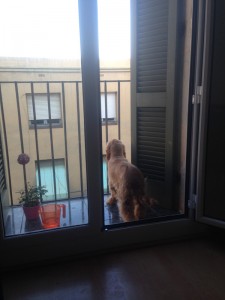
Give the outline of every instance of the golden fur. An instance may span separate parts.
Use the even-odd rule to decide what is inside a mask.
[[[107,143],[106,152],[106,157],[108,165],[108,178],[111,195],[107,202],[108,205],[118,204],[118,207],[120,216],[124,222],[127,222],[144,218],[146,213],[147,208],[151,206],[154,202],[154,200],[145,195],[145,185],[144,178],[141,172],[137,167],[127,161],[126,157],[125,146],[120,140],[114,139]]]

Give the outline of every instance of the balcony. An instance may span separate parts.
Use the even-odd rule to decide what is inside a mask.
[[[5,231],[7,236],[40,230],[44,230],[40,218],[30,221],[26,219],[22,208],[18,201],[18,192],[29,184],[40,186],[44,185],[48,191],[46,195],[41,198],[41,205],[54,203],[65,205],[65,217],[60,218],[60,227],[75,226],[88,224],[88,207],[86,173],[84,119],[82,95],[82,81],[27,81],[1,82],[0,88],[1,128],[1,155],[3,163],[1,167],[1,186],[2,202]],[[119,216],[117,207],[109,208],[105,203],[109,191],[107,183],[107,168],[105,158],[105,146],[108,140],[115,138],[122,139],[125,144],[128,161],[131,157],[130,102],[130,80],[106,80],[101,82],[101,113],[102,135],[102,151],[103,185],[105,197],[104,202],[104,217],[105,225],[117,224],[122,222]],[[175,213],[170,210],[157,207],[149,213],[148,218],[154,218]],[[18,160],[19,155],[25,153],[29,161],[25,163]]]
[[[85,141],[82,90],[82,81],[76,81],[27,81],[1,82],[0,96],[1,118],[1,154],[3,161],[1,168],[1,180],[2,202],[6,235],[18,234],[41,229],[41,220],[27,221],[25,217],[21,206],[18,202],[18,192],[29,184],[46,186],[48,192],[41,200],[41,204],[54,203],[64,203],[66,207],[66,217],[59,226],[83,225],[88,223],[88,208],[86,174],[85,155]],[[129,129],[126,124],[126,117],[121,121],[121,110],[125,109],[130,101],[129,80],[111,81],[101,81],[101,110],[103,146],[103,183],[105,195],[108,191],[107,182],[107,169],[104,155],[106,142],[112,138],[121,138],[121,134],[125,136],[130,135]],[[28,164],[20,164],[17,160],[18,156],[25,153],[29,159]],[[105,223],[110,223],[113,218],[112,213],[105,209]],[[130,143],[130,139],[126,142]]]

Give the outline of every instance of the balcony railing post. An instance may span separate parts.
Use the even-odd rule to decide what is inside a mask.
[[[106,136],[106,144],[108,141],[108,108],[107,104],[108,106],[107,99],[107,83],[108,82],[104,81],[104,94],[105,98],[104,96],[105,100],[105,120]]]
[[[15,91],[16,95],[17,111],[18,115],[19,131],[20,137],[21,149],[21,153],[24,153],[24,149],[23,136],[22,126],[21,117],[20,107],[19,98],[18,83],[16,81],[15,83]],[[23,171],[24,181],[24,185],[26,193],[27,195],[27,180],[26,171],[26,167],[23,163]]]
[[[65,154],[66,172],[66,178],[67,184],[68,198],[70,198],[70,190],[69,173],[68,155],[67,134],[67,130],[66,113],[65,93],[65,86],[63,81],[62,84],[62,97],[63,111],[63,115],[64,133],[65,150]]]
[[[37,131],[36,114],[36,108],[34,92],[34,84],[35,83],[31,82],[31,95],[33,111],[34,123],[35,141],[36,150],[37,162],[38,178],[39,186],[41,186],[42,185],[41,180],[40,164],[39,151],[38,135]],[[41,202],[43,201],[42,196],[41,194]]]
[[[11,207],[13,204],[12,187],[11,179],[11,175],[9,159],[8,141],[7,137],[6,128],[5,118],[4,109],[2,94],[2,86],[0,82],[0,105],[1,111],[2,123],[2,127],[4,138],[5,149],[6,159],[8,171],[8,177],[9,187],[10,201]]]
[[[118,138],[120,141],[121,135],[120,120],[120,81],[118,81],[118,122],[117,120],[118,124]]]
[[[53,174],[53,178],[54,190],[55,200],[57,200],[56,183],[55,166],[54,150],[53,141],[52,125],[51,118],[51,108],[50,95],[50,91],[49,82],[47,82],[47,96],[48,108],[49,126],[50,137],[51,153],[52,158]]]

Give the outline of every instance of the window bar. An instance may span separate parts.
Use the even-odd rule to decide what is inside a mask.
[[[77,106],[77,117],[78,133],[79,151],[80,170],[80,175],[81,193],[81,197],[85,196],[84,195],[83,184],[83,179],[82,162],[82,157],[81,140],[81,135],[80,118],[80,108],[79,101],[80,103],[79,86],[79,82],[76,82],[76,88]]]
[[[120,120],[120,81],[118,81],[118,138],[120,141],[121,135]]]
[[[33,114],[34,120],[34,124],[35,140],[36,150],[37,160],[38,174],[39,186],[41,186],[41,180],[40,165],[39,150],[38,137],[37,130],[36,115],[36,111],[34,95],[34,86],[32,81],[31,83],[31,88],[32,102]],[[41,202],[43,202],[42,195],[41,196]]]
[[[5,189],[6,189],[5,171],[4,163],[3,154],[2,139],[1,132],[0,135],[0,193]]]
[[[67,130],[66,117],[66,113],[65,96],[65,86],[63,81],[62,83],[62,97],[63,111],[64,129],[64,135],[65,149],[65,153],[66,171],[67,181],[68,197],[70,200],[70,192],[69,175],[69,171],[68,156],[67,139]]]
[[[12,207],[13,205],[12,188],[11,178],[11,174],[9,160],[8,143],[6,131],[5,117],[4,112],[3,101],[2,97],[2,93],[1,84],[0,85],[0,106],[1,110],[2,124],[4,136],[5,149],[6,155],[6,159],[8,171],[9,190],[10,196],[10,203]]]
[[[24,153],[23,135],[22,129],[21,118],[20,106],[19,102],[19,98],[18,85],[16,81],[15,84],[16,99],[17,107],[18,116],[19,130],[20,138],[21,148],[21,152]],[[27,183],[26,168],[24,164],[23,163],[23,169],[24,183],[26,194],[27,192]]]
[[[104,84],[104,88],[105,100],[105,125],[106,127],[105,126],[106,132],[106,144],[108,141],[108,116],[107,101],[107,83],[105,80]]]
[[[64,136],[65,150],[65,154],[66,172],[67,187],[68,195],[68,199],[70,199],[70,192],[69,175],[69,171],[68,156],[67,139],[67,130],[66,117],[66,113],[65,96],[65,85],[63,81],[62,84],[62,100],[63,110],[64,132]],[[72,202],[68,201],[69,219],[69,223],[71,226],[71,203]]]
[[[50,91],[49,82],[47,82],[47,98],[48,106],[49,122],[49,128],[50,136],[51,152],[52,158],[53,174],[54,190],[55,197],[55,201],[57,200],[56,193],[56,183],[55,168],[54,151],[53,144],[53,140],[52,127],[51,116],[51,112],[50,95]]]

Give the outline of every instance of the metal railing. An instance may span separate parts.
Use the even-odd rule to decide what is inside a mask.
[[[54,195],[52,201],[59,200],[63,198],[58,199],[56,173],[56,167],[55,163],[56,159],[63,159],[65,166],[67,197],[63,199],[73,199],[77,197],[84,197],[86,194],[86,179],[84,125],[83,105],[82,96],[82,81],[17,81],[15,82],[0,82],[0,111],[1,139],[2,143],[6,181],[11,206],[16,204],[15,195],[18,190],[17,187],[26,188],[28,182],[38,182],[42,186],[41,165],[41,161],[46,160],[51,161]],[[125,106],[130,97],[128,92],[130,85],[130,80],[111,80],[109,81],[101,81],[101,93],[105,95],[105,120],[102,124],[102,141],[105,145],[111,137],[121,139],[121,106]],[[39,113],[35,95],[40,93],[46,95],[48,105],[44,108],[48,111],[48,125],[40,127],[37,121]],[[51,101],[51,93],[59,93],[61,96],[60,108],[62,121],[60,126],[56,126],[52,121],[52,113],[53,109]],[[116,92],[116,120],[112,124],[108,119],[108,112],[109,108],[107,98],[108,92]],[[27,153],[30,158],[29,164],[22,164],[22,171],[16,160],[19,153]],[[31,127],[29,120],[29,114],[27,106],[27,94],[31,94],[33,113],[33,122]],[[76,175],[74,175],[74,166],[76,171]]]

